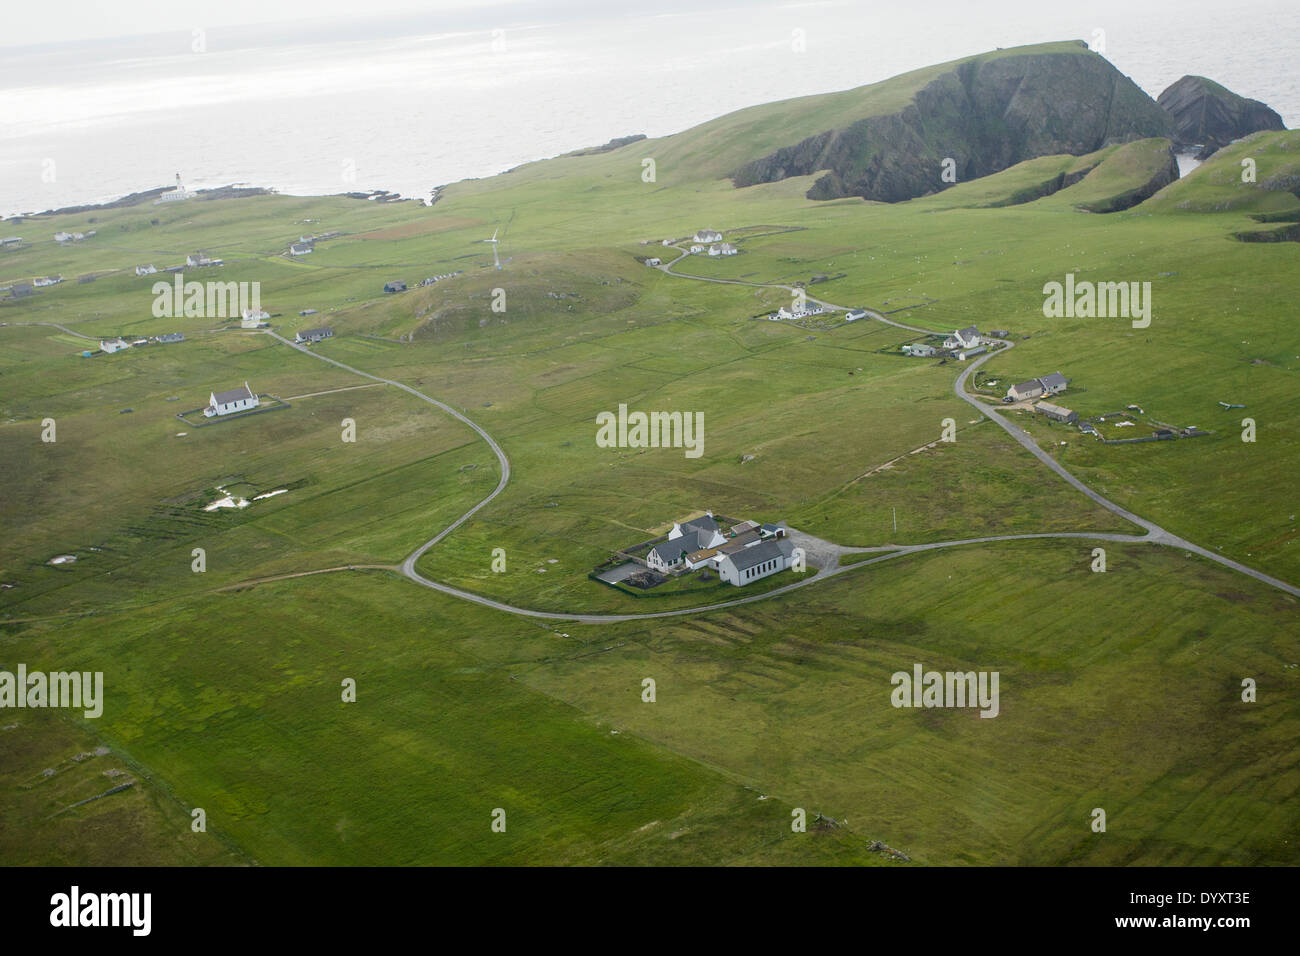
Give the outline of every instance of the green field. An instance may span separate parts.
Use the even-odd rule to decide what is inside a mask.
[[[185,279],[258,282],[277,334],[328,324],[337,334],[311,351],[445,402],[488,431],[511,461],[506,489],[419,559],[422,576],[519,608],[578,615],[681,611],[790,584],[789,574],[744,589],[684,582],[637,597],[588,579],[592,567],[702,510],[789,526],[856,549],[1033,533],[1136,534],[1140,529],[1076,491],[952,391],[963,363],[899,355],[919,334],[870,320],[811,329],[761,318],[791,298],[786,289],[693,281],[691,276],[788,286],[826,275],[808,294],[835,304],[870,307],[919,330],[1009,329],[1016,347],[980,367],[992,396],[1018,381],[1060,370],[1071,382],[1061,401],[1085,418],[1139,405],[1145,420],[1211,432],[1199,439],[1111,446],[1027,412],[1006,413],[1074,475],[1114,502],[1192,542],[1293,585],[1300,584],[1300,533],[1290,492],[1300,456],[1300,334],[1291,315],[1300,289],[1295,243],[1239,241],[1237,233],[1285,227],[1294,211],[1300,133],[1256,133],[1130,210],[1094,212],[1149,178],[1168,142],[1144,140],[1081,157],[1049,156],[903,204],[806,199],[813,176],[738,189],[721,176],[746,159],[870,109],[897,109],[927,71],[875,89],[754,108],[677,135],[449,186],[435,205],[269,196],[110,209],[6,224],[29,241],[0,253],[0,286],[42,274],[110,273],[87,285],[70,281],[0,307],[0,666],[104,671],[106,711],[0,711],[0,853],[12,864],[900,864],[867,847],[878,839],[922,864],[1297,864],[1297,599],[1209,560],[1153,543],[1107,542],[1107,573],[1092,573],[1089,537],[970,544],[873,561],[747,605],[656,620],[583,622],[522,617],[414,585],[396,571],[405,558],[491,493],[501,476],[496,455],[472,429],[394,385],[377,383],[222,318],[156,318],[140,262],[171,266],[201,248],[226,261]],[[918,663],[941,670],[998,670],[1002,713],[891,708],[890,675]],[[704,453],[596,446],[596,415],[619,408],[705,412]],[[1153,320],[1045,318],[1044,282],[1076,280],[1151,282]],[[288,407],[196,428],[174,417],[243,382]],[[638,261],[705,227],[722,229],[741,255],[682,259],[670,275]],[[84,357],[100,337],[173,332],[186,341]],[[298,263],[281,255],[308,221],[341,234]],[[205,511],[221,490],[254,499],[246,509]],[[89,225],[98,235],[68,248],[47,237]],[[791,832],[793,808],[835,819]],[[501,272],[481,238],[500,228]],[[135,786],[75,808],[127,775]],[[657,158],[658,182],[640,180],[644,156]],[[1092,808],[1107,810],[1107,833],[1089,830]],[[207,834],[189,830],[194,807],[207,811]],[[1087,170],[1078,183],[1048,192],[1043,184]],[[421,289],[420,278],[460,269],[464,274]],[[1258,162],[1256,182],[1240,181],[1243,157]],[[1241,701],[1242,679],[1258,682],[1258,701]],[[490,830],[493,809],[506,810],[506,833]]]

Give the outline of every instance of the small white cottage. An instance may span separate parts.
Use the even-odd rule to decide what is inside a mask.
[[[214,392],[210,394],[209,406],[203,410],[205,417],[211,417],[225,415],[254,408],[260,404],[258,398],[246,381],[242,388],[218,393]]]

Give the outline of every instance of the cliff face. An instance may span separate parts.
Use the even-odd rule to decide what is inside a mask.
[[[840,129],[827,130],[737,169],[730,178],[740,187],[829,170],[808,192],[809,198],[828,199],[855,196],[893,203],[933,192],[950,185],[942,179],[944,158],[953,158],[958,182],[990,174],[1033,157],[1066,153],[1081,155],[1113,143],[1173,134],[1171,117],[1103,58],[1082,49],[1078,52],[980,58],[960,63],[919,90],[909,105],[894,114],[866,117]]]
[[[1198,145],[1204,147],[1197,158],[1203,160],[1228,143],[1256,131],[1285,129],[1279,114],[1260,101],[1243,97],[1204,77],[1189,75],[1183,77],[1161,93],[1157,101],[1171,116],[1175,125],[1175,140],[1180,147]]]

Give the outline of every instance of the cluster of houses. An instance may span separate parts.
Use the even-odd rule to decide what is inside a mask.
[[[721,580],[736,586],[743,586],[786,569],[793,563],[794,547],[783,526],[744,521],[723,532],[711,512],[704,516],[674,524],[666,540],[653,546],[646,557],[646,564],[652,570],[674,574],[706,568],[716,570]]]
[[[707,229],[701,229],[692,236],[693,243],[689,248],[689,254],[706,254],[712,257],[716,257],[736,255],[739,251],[734,244],[723,242],[723,234],[717,230]]]
[[[129,339],[122,337],[100,340],[100,351],[106,354],[113,354],[134,346],[142,346],[153,342],[161,344],[171,344],[184,341],[183,333],[175,332],[152,337],[142,337]],[[82,352],[86,356],[91,356],[93,352]]]
[[[821,314],[825,311],[824,307],[817,302],[807,301],[802,306],[780,307],[777,312],[773,313],[768,316],[769,321],[778,321],[796,319]]]
[[[1006,338],[1009,333],[1004,330],[993,330],[983,335],[976,327],[972,326],[954,332],[945,337],[941,345],[937,346],[925,342],[904,344],[900,349],[903,353],[913,357],[931,357],[942,352],[963,361],[986,352],[991,340]]]
[[[204,408],[203,413],[207,418],[231,414],[256,408],[260,403],[258,397],[245,382],[242,388],[227,391],[210,393],[210,398],[208,406]]]
[[[96,235],[96,230],[92,230],[86,233],[76,232],[59,232],[54,234],[55,241],[61,244],[83,241]]]
[[[204,251],[198,251],[187,256],[186,263],[181,265],[165,267],[163,271],[170,273],[180,273],[186,268],[195,268],[223,266],[225,261],[218,258],[214,258]],[[156,275],[160,271],[154,264],[142,264],[135,267],[135,276],[142,277]]]

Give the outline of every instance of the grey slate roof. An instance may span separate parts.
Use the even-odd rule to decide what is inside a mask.
[[[749,530],[734,537],[718,548],[722,553],[730,554],[753,545],[753,543],[760,540],[760,536],[758,530]]]
[[[788,559],[793,553],[794,545],[786,538],[780,539],[769,539],[756,546],[745,548],[736,553],[729,555],[727,559],[740,571],[759,565],[768,560],[781,556]]]
[[[255,397],[248,387],[246,386],[237,389],[213,393],[217,404],[226,404]]]
[[[1067,385],[1067,381],[1061,373],[1056,372],[1040,378],[1039,380],[1045,389],[1052,389],[1063,388]]]
[[[683,552],[690,553],[700,549],[696,536],[690,535],[685,535],[678,538],[662,542],[652,548],[651,552],[658,555],[665,563],[672,564],[678,560]]]
[[[711,532],[718,531],[719,527],[715,519],[711,516],[705,515],[680,524],[680,526],[684,534],[689,534],[692,529]]]

